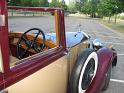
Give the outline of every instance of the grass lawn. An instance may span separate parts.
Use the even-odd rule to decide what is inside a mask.
[[[124,34],[124,24],[123,24],[119,22],[118,22],[115,24],[114,22],[108,23],[108,21],[106,20],[100,20],[102,19],[98,20],[99,23],[100,21],[100,23],[105,25],[114,30]]]

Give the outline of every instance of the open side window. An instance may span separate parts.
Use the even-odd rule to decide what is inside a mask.
[[[38,11],[24,10],[19,10],[9,9],[8,13],[9,33],[9,40],[10,58],[10,66],[13,67],[16,65],[21,64],[27,60],[29,60],[38,56],[45,53],[45,54],[50,51],[52,51],[52,50],[60,47],[59,43],[58,33],[59,30],[57,25],[58,25],[59,18],[58,17],[57,11],[51,12]],[[53,13],[54,13],[54,15],[50,14]]]

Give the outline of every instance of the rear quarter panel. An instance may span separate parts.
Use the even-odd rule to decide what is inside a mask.
[[[69,70],[71,76],[71,72],[74,65],[76,61],[78,56],[84,49],[88,47],[88,43],[87,40],[82,42],[81,42],[74,46],[69,49],[68,60],[70,64],[69,67],[70,65]]]

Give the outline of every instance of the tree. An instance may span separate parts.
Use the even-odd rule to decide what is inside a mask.
[[[98,6],[98,15],[102,17],[104,16],[108,16],[109,18],[108,22],[110,23],[111,16],[115,15],[115,24],[116,22],[117,14],[122,12],[123,8],[122,2],[121,2],[118,0],[101,0]]]
[[[34,7],[48,7],[49,5],[48,1],[46,0],[11,0],[9,4],[9,5],[14,6],[26,6],[31,7],[29,6]]]
[[[56,0],[52,0],[51,4],[50,2],[50,7],[55,7],[53,8],[60,7],[60,3]]]
[[[9,3],[10,6],[20,6],[21,0],[10,0]]]
[[[91,14],[92,8],[91,3],[89,2],[85,2],[81,8],[81,12],[83,12],[85,14]]]
[[[118,0],[118,2],[120,2],[121,11],[124,12],[124,0]]]
[[[29,6],[27,7],[32,6],[32,0],[21,0],[21,1],[20,5],[23,6]]]
[[[62,1],[63,2],[60,2],[56,0],[52,0],[52,1],[49,5],[50,7],[57,8],[63,8],[66,12],[68,9],[68,8],[66,4]]]
[[[77,11],[81,12],[82,2],[76,2],[75,5]]]
[[[94,17],[92,18],[96,17],[97,7],[99,0],[91,0],[91,17]]]
[[[38,0],[31,0],[31,7],[33,7],[40,6]]]
[[[108,16],[109,17],[109,21],[107,22],[110,22],[110,19],[113,14],[114,16],[114,11],[115,3],[111,1],[113,0],[105,0],[103,1],[102,1],[98,7],[98,13],[99,13],[103,16]]]
[[[68,7],[69,8],[69,12],[73,13],[77,12],[77,11],[76,7],[74,3],[70,3]]]
[[[99,0],[81,0],[80,4],[82,5],[80,5],[81,9],[81,13],[82,12],[86,14],[90,14],[92,18],[93,17],[96,17],[97,10],[97,6],[99,2]]]
[[[60,4],[61,8],[63,8],[66,12],[68,10],[68,6],[64,3],[61,2]]]
[[[46,7],[50,6],[49,5],[48,0],[39,0],[39,4],[40,2],[39,6]]]

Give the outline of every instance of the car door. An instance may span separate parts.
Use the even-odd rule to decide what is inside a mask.
[[[58,45],[55,47],[50,49],[43,52],[38,53],[20,60],[17,60],[18,63],[12,66],[11,67],[10,56],[10,51],[8,33],[8,17],[7,5],[5,0],[1,0],[0,2],[1,6],[1,11],[3,11],[3,14],[5,19],[6,20],[2,22],[2,27],[0,27],[1,28],[0,37],[1,38],[0,43],[2,52],[0,56],[2,56],[1,60],[3,60],[0,62],[1,64],[2,70],[0,74],[0,88],[1,90],[5,89],[10,93],[64,93],[67,91],[68,71],[67,64],[68,66],[67,60],[65,39],[64,28],[64,19],[63,10],[59,9],[48,9],[48,11],[51,11],[56,12],[56,16],[55,19],[56,23],[55,24],[57,25],[56,30],[57,31],[56,36],[57,40],[56,40]],[[38,10],[35,8],[25,8],[27,9],[36,10]],[[37,9],[40,10],[45,10],[46,12],[46,9],[42,8]],[[3,24],[5,22],[4,26]],[[60,19],[59,21],[57,20]],[[1,41],[3,40],[4,42]]]

